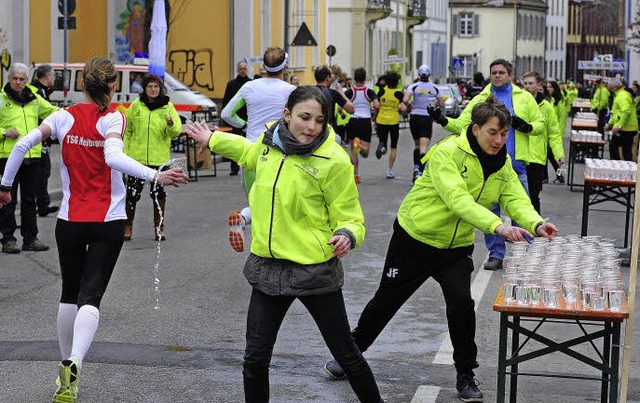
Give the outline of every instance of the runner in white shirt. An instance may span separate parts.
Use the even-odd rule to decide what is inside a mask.
[[[403,102],[407,103],[413,96],[412,108],[410,114],[410,130],[415,143],[413,159],[414,163],[413,176],[413,182],[421,176],[424,169],[424,165],[421,161],[426,153],[432,134],[432,127],[433,121],[427,110],[427,106],[437,104],[440,108],[444,108],[444,100],[441,96],[437,86],[430,82],[429,79],[431,72],[428,65],[421,65],[418,70],[419,80],[406,88]]]
[[[246,82],[221,112],[221,118],[233,126],[240,128],[246,128],[246,138],[254,143],[265,130],[268,123],[280,120],[287,101],[290,94],[296,87],[282,80],[287,66],[288,55],[282,48],[274,47],[266,50],[263,57],[263,66],[267,73],[267,77]],[[240,252],[244,251],[244,227],[251,222],[251,214],[248,206],[239,211],[233,211],[229,217],[229,241],[234,250]],[[247,197],[255,179],[255,172],[243,169],[243,181]],[[248,117],[246,121],[238,116],[236,112],[246,105]]]
[[[147,167],[124,154],[123,135],[127,121],[121,112],[110,113],[107,109],[115,91],[117,73],[112,61],[100,58],[93,58],[86,63],[83,74],[86,102],[55,112],[47,117],[38,128],[32,130],[16,144],[9,157],[0,185],[0,209],[11,200],[10,189],[16,173],[29,149],[50,137],[59,140],[61,149],[60,171],[63,189],[63,199],[55,229],[62,279],[62,293],[58,310],[57,325],[60,352],[62,359],[59,368],[58,386],[53,397],[53,403],[77,402],[79,369],[98,329],[100,303],[114,268],[124,241],[125,207],[126,193],[122,173],[157,182],[162,185],[177,185],[187,182],[188,178],[179,168],[160,172]]]

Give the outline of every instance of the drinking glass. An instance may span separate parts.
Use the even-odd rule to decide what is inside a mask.
[[[624,295],[624,290],[619,289],[617,290],[611,290],[607,291],[609,309],[612,311],[620,311],[622,307],[622,303]]]

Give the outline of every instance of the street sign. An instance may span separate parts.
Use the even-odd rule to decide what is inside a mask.
[[[578,62],[578,69],[581,70],[626,70],[627,66],[627,62],[618,61],[604,62],[598,61],[582,60]]]
[[[387,64],[396,64],[408,62],[406,58],[398,58],[397,55],[393,55],[391,56],[382,63]],[[396,57],[391,57],[394,56]]]
[[[68,22],[67,29],[76,29],[76,17],[74,16],[70,16],[72,17],[68,17]],[[58,29],[64,29],[64,17],[58,17]]]
[[[463,59],[459,58],[454,58],[453,61],[453,67],[456,68],[462,68],[463,66]]]
[[[74,0],[66,0],[67,2],[67,9],[68,15],[72,15],[74,12],[76,8],[76,1]],[[64,4],[65,0],[58,0],[58,9],[60,13],[64,15]]]
[[[330,45],[326,48],[326,52],[329,57],[331,57],[335,56],[336,52],[336,49],[334,45]]]

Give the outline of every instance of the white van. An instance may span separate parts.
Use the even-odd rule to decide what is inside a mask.
[[[165,72],[164,83],[165,93],[169,96],[176,109],[181,116],[189,120],[204,119],[208,122],[216,123],[218,116],[216,104],[204,95],[190,89],[170,74]],[[116,84],[116,92],[112,100],[112,107],[128,108],[132,101],[140,95],[131,91],[131,85],[137,76],[142,76],[148,72],[148,66],[142,65],[115,65],[118,72]],[[85,101],[81,85],[84,63],[70,63],[66,65],[69,72],[68,95],[69,105]],[[50,97],[53,104],[62,105],[64,99],[63,88],[63,63],[51,63],[55,76],[54,90]],[[40,64],[36,64],[32,70],[30,83],[35,81],[35,68]]]

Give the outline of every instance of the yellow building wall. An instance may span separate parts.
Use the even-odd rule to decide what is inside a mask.
[[[167,63],[166,70],[192,89],[196,90],[211,98],[223,98],[226,83],[230,80],[229,74],[230,40],[230,5],[229,0],[191,0],[188,7],[179,5],[185,0],[170,0],[172,14],[167,41]]]
[[[107,0],[76,0],[77,6],[73,14],[76,18],[76,30],[69,30],[69,62],[85,62],[92,57],[108,57],[107,20]],[[51,19],[51,23],[57,27],[57,14],[55,20]]]
[[[50,0],[30,0],[29,7],[29,19],[30,23],[29,30],[29,40],[30,60],[26,62],[32,63],[51,62],[51,32],[49,28],[53,20],[51,15]],[[57,20],[54,22],[57,24]]]

